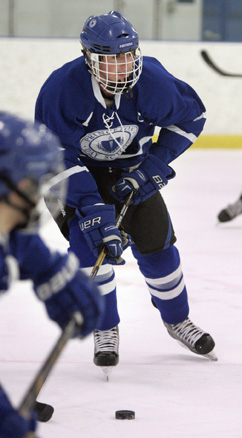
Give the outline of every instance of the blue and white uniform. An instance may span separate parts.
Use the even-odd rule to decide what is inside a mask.
[[[41,88],[36,104],[36,120],[45,123],[54,133],[58,135],[63,147],[67,169],[64,174],[69,176],[69,186],[66,204],[70,207],[80,210],[84,207],[105,202],[117,205],[114,199],[110,199],[110,195],[105,196],[104,183],[100,183],[103,172],[103,178],[108,178],[108,170],[115,175],[136,167],[149,155],[154,156],[163,163],[163,167],[167,172],[166,176],[173,177],[169,164],[192,145],[202,131],[206,118],[205,107],[196,93],[189,85],[170,74],[155,58],[143,57],[143,69],[139,79],[128,96],[116,94],[112,103],[105,100],[95,79],[90,73],[83,57],[79,57],[53,72]],[[163,320],[170,324],[175,324],[184,320],[188,314],[188,300],[180,263],[179,253],[174,244],[175,238],[170,218],[159,192],[136,208],[135,215],[131,219],[132,205],[122,224],[133,240],[132,250],[147,284],[153,300],[160,312]],[[114,271],[110,265],[104,263],[97,278],[106,301],[106,312],[99,330],[107,330],[117,325],[119,321],[116,298],[116,288]],[[89,273],[95,261],[78,226],[78,221],[75,216],[69,223],[70,249],[76,253],[84,270]],[[142,248],[142,239],[149,241],[152,228],[148,223],[147,212],[151,202],[159,202],[158,214],[155,225],[156,233],[153,240],[163,241],[155,248],[151,246]],[[157,142],[152,144],[152,140],[156,126],[161,127]],[[147,209],[143,216],[143,224],[141,211]]]

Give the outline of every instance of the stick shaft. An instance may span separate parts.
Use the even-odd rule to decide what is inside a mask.
[[[49,374],[61,353],[69,339],[73,336],[76,326],[76,322],[73,316],[63,331],[57,342],[49,354],[44,363],[38,372],[36,376],[25,395],[18,409],[19,413],[23,416],[27,418],[28,414],[32,407],[41,389]]]

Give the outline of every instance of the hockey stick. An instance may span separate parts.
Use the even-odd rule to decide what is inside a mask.
[[[81,325],[82,321],[78,320],[74,315],[67,324],[57,342],[49,354],[47,358],[34,379],[22,401],[19,406],[18,411],[23,417],[28,418],[29,412],[32,409],[38,395],[49,374],[67,343],[72,337],[76,331],[76,327]],[[96,277],[98,271],[104,260],[106,253],[104,247],[99,256],[91,273],[90,277],[93,279]],[[115,225],[119,228],[127,210],[133,195],[132,191],[128,198],[124,204],[118,217]],[[27,435],[26,437],[30,438],[31,435]]]
[[[226,72],[219,68],[213,61],[207,51],[203,50],[200,52],[203,59],[209,67],[219,74],[219,75],[229,77],[233,77],[242,78],[242,74],[239,74]]]
[[[76,327],[77,322],[73,316],[66,326],[61,335],[42,366],[38,372],[36,376],[19,406],[18,411],[23,417],[28,418],[29,412],[32,408],[41,389],[49,374],[65,346],[67,342],[74,334]]]

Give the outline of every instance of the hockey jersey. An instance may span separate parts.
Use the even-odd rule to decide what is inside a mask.
[[[112,107],[107,106],[97,82],[88,70],[83,56],[66,64],[52,73],[41,88],[36,104],[35,119],[45,124],[58,135],[63,146],[67,169],[66,174],[69,178],[69,188],[67,196],[67,204],[75,208],[96,203],[102,202],[95,181],[88,170],[88,166],[101,166],[125,169],[129,169],[143,161],[148,152],[154,155],[167,165],[194,143],[203,128],[206,117],[205,108],[201,100],[194,90],[189,85],[170,74],[156,58],[144,57],[142,73],[137,83],[128,95],[115,95]],[[156,127],[161,127],[156,144],[152,142]]]

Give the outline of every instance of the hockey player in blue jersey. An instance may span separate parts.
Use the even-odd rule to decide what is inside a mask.
[[[44,303],[49,317],[63,328],[74,314],[77,322],[76,335],[86,336],[98,326],[100,317],[103,311],[103,300],[95,283],[90,281],[84,274],[80,272],[78,259],[71,251],[67,256],[56,252],[51,252],[36,232],[40,219],[40,211],[41,199],[44,194],[52,210],[59,204],[55,201],[62,198],[63,181],[58,183],[58,174],[64,169],[62,154],[59,149],[60,145],[59,141],[44,125],[31,123],[4,112],[0,112],[0,293],[5,293],[14,279],[31,279],[36,296]],[[36,419],[34,411],[30,414],[30,418],[26,419],[20,416],[12,406],[4,390],[0,386],[0,436],[6,438],[19,438],[26,437],[36,429]]]
[[[194,90],[187,84],[168,73],[158,60],[150,57],[142,56],[137,32],[126,18],[116,11],[88,18],[80,35],[83,55],[54,71],[42,86],[36,104],[36,120],[43,122],[59,136],[64,150],[66,166],[69,170],[69,189],[64,214],[57,222],[64,235],[69,239],[70,247],[78,257],[84,271],[89,273],[104,243],[108,254],[97,278],[106,302],[106,311],[101,323],[94,333],[95,350],[94,363],[98,366],[116,366],[119,359],[119,336],[118,325],[120,321],[117,306],[115,275],[112,265],[123,263],[120,257],[123,250],[121,234],[115,225],[115,218],[127,196],[134,190],[135,195],[122,223],[122,228],[131,238],[131,249],[146,283],[153,303],[160,313],[163,322],[170,335],[196,354],[212,357],[215,343],[209,334],[195,325],[190,319],[187,292],[181,266],[179,252],[175,245],[176,240],[170,216],[160,191],[176,174],[169,164],[191,146],[203,129],[206,117],[204,105]],[[157,142],[152,143],[156,125],[161,128]]]

